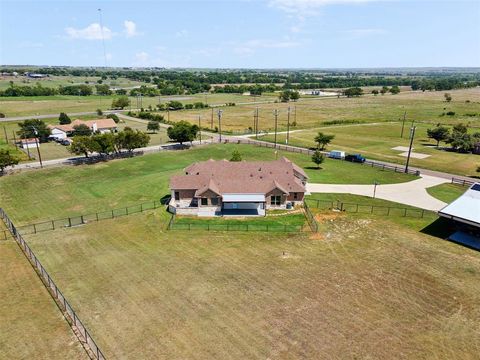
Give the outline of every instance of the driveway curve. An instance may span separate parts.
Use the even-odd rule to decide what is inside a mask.
[[[377,185],[375,197],[428,210],[437,211],[447,205],[447,204],[431,196],[425,189],[441,184],[450,182],[449,180],[438,177],[426,175],[421,175],[422,178],[405,183],[393,184]],[[307,183],[307,192],[312,193],[345,193],[373,197],[374,185],[327,184]]]

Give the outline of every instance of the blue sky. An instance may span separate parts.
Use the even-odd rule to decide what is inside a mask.
[[[419,0],[415,1],[353,0],[175,1],[11,1],[0,0],[0,64],[13,64],[103,66],[105,62],[98,9],[102,8],[103,30],[108,66],[124,66],[285,68],[403,67],[438,66],[480,66],[480,1],[447,1]]]

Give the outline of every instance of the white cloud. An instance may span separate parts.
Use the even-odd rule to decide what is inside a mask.
[[[44,43],[40,42],[22,41],[24,42],[20,42],[18,45],[19,48],[40,48],[44,47]]]
[[[299,26],[291,26],[290,29],[291,32],[294,33],[298,33],[302,31],[301,27]]]
[[[105,40],[111,39],[113,35],[112,31],[108,28],[104,26],[105,27],[101,28],[99,23],[93,23],[83,29],[76,29],[72,27],[66,28],[65,31],[69,38],[74,39],[97,40],[102,40],[102,29],[103,31],[103,36]]]
[[[188,31],[186,29],[182,29],[182,30],[176,32],[175,35],[177,37],[184,37],[188,36]]]
[[[373,2],[383,0],[270,0],[269,5],[272,7],[277,8],[288,13],[293,14],[304,16],[313,15],[317,14],[315,10],[327,5],[342,4],[355,4]]]
[[[289,39],[279,40],[280,41],[265,39],[252,39],[236,46],[233,50],[236,54],[243,55],[251,55],[258,49],[280,49],[291,48],[296,47],[301,45],[301,42],[295,41]]]
[[[129,20],[125,20],[124,23],[124,32],[126,37],[129,38],[140,35],[139,34],[138,31],[137,31],[135,22]]]

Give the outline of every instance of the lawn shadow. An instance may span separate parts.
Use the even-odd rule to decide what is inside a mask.
[[[324,168],[320,167],[308,166],[303,168],[306,168],[304,169],[311,170],[321,170]]]
[[[169,194],[164,195],[160,200],[160,203],[164,205],[166,205],[170,199],[171,197],[171,195]]]

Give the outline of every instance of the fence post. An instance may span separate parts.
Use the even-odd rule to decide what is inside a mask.
[[[111,217],[113,220],[114,216],[114,212],[115,211],[111,210]]]
[[[143,204],[140,204],[141,212],[143,212]]]
[[[422,209],[421,216],[422,219],[424,216],[424,211],[426,210]]]
[[[387,216],[391,215],[390,214],[390,207],[388,207],[387,210]]]
[[[84,218],[82,214],[81,217],[81,224],[84,224]]]
[[[317,208],[319,208],[319,200],[315,201],[317,202]]]
[[[69,216],[68,220],[69,224],[68,226],[71,227],[72,226],[71,222],[71,218]]]
[[[372,204],[371,207],[371,213],[373,213],[374,206]],[[358,205],[358,204],[357,203],[357,205]]]
[[[406,217],[407,209],[408,208],[404,208],[404,215],[402,216]]]
[[[98,211],[96,214],[96,220],[98,223],[99,220],[98,215]]]
[[[52,225],[52,230],[55,230],[54,220],[51,221]]]
[[[36,229],[36,225],[34,224],[33,223],[34,233],[35,235],[37,233]]]
[[[340,205],[340,211],[343,211],[343,202],[341,202]]]
[[[124,208],[126,209],[126,215],[128,215],[128,207]]]
[[[356,207],[356,212],[358,213],[359,208],[359,204],[357,202]]]

